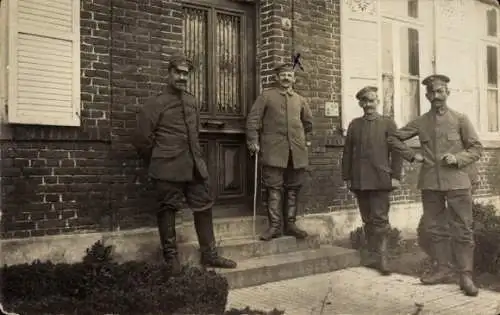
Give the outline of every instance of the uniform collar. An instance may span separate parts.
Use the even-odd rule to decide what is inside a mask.
[[[431,109],[432,113],[439,116],[443,116],[445,114],[449,111],[448,107],[446,105],[444,106],[439,109]]]
[[[366,115],[367,114],[363,115],[363,117],[364,119],[369,121],[377,119],[380,117],[380,114],[376,112],[372,113],[374,114]]]
[[[290,89],[285,90],[279,89],[280,94],[283,95],[293,96],[296,93],[293,91],[294,90],[290,88]]]

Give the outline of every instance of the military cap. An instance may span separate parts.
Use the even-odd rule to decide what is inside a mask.
[[[421,83],[427,87],[438,85],[446,85],[450,82],[450,78],[444,75],[438,74],[434,74],[425,78]]]
[[[171,56],[169,60],[169,68],[177,67],[182,65],[186,66],[191,70],[193,66],[191,60],[190,60],[183,54],[175,54]]]
[[[378,90],[378,88],[374,86],[366,86],[364,87],[356,93],[355,97],[360,101],[364,99],[365,99],[366,95],[371,92],[375,92],[375,94]]]
[[[294,71],[294,69],[293,64],[289,63],[282,63],[284,64],[279,64],[275,65],[274,69],[273,69],[275,73],[285,72],[289,72]]]

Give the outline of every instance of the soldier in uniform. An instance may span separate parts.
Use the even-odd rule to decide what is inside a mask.
[[[264,91],[256,100],[247,118],[247,143],[250,153],[255,154],[260,153],[263,166],[262,174],[263,178],[263,183],[267,191],[267,209],[270,222],[269,228],[260,236],[261,240],[267,241],[282,235],[282,222],[285,228],[284,234],[293,236],[300,239],[307,238],[307,233],[296,226],[297,207],[298,201],[297,197],[302,186],[306,168],[308,164],[308,150],[306,140],[306,134],[312,132],[312,113],[305,98],[293,91],[293,85],[295,81],[295,74],[292,64],[281,64],[274,69],[278,86]],[[280,207],[283,188],[286,198],[284,210]]]
[[[423,216],[423,225],[430,236],[431,251],[437,261],[438,267],[429,274],[421,277],[421,282],[427,285],[448,282],[454,276],[449,263],[453,253],[460,277],[460,287],[466,295],[475,296],[479,293],[472,279],[474,250],[471,181],[468,166],[479,160],[482,154],[483,147],[479,140],[476,132],[467,116],[448,108],[447,99],[450,93],[448,88],[449,78],[443,75],[432,75],[424,79],[422,83],[426,86],[426,96],[431,104],[431,109],[392,134],[388,139],[389,143],[402,154],[405,159],[422,163],[418,186],[422,190]],[[419,136],[422,153],[414,152],[402,141]]]
[[[366,86],[355,95],[364,112],[364,116],[353,119],[348,128],[342,158],[342,176],[348,187],[356,196],[364,226],[365,237],[368,253],[363,258],[365,264],[371,267],[375,267],[383,275],[389,275],[390,271],[387,265],[387,237],[390,227],[388,215],[390,207],[390,192],[395,188],[400,186],[400,182],[402,170],[402,156],[392,151],[387,142],[387,136],[396,129],[396,125],[392,118],[381,116],[377,111],[379,101],[376,87]]]
[[[167,83],[163,93],[151,99],[140,109],[137,119],[137,128],[133,138],[133,143],[139,154],[148,164],[148,174],[154,184],[159,205],[157,216],[161,244],[165,261],[172,266],[174,273],[179,273],[181,269],[176,243],[175,217],[177,212],[182,208],[185,200],[193,212],[194,222],[200,248],[202,265],[223,268],[236,268],[236,262],[219,256],[216,250],[212,216],[212,207],[214,203],[208,188],[208,172],[199,143],[199,113],[194,96],[186,92],[188,75],[192,68],[191,62],[181,54],[172,57],[168,69]]]

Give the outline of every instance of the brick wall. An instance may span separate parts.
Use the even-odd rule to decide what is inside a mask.
[[[151,197],[145,184],[145,173],[129,143],[130,132],[135,126],[135,112],[146,98],[160,89],[168,55],[182,47],[182,12],[177,0],[112,0],[87,0],[81,2],[82,127],[12,126],[12,139],[1,143],[2,157],[2,237],[6,238],[129,228],[154,224]],[[294,51],[301,53],[304,72],[298,72],[297,90],[309,99],[315,117],[311,153],[309,179],[303,190],[303,205],[307,213],[326,211],[331,208],[354,206],[353,198],[343,187],[340,175],[341,136],[338,130],[340,119],[324,117],[324,103],[328,101],[340,102],[340,59],[339,0],[311,0],[305,1],[268,0],[260,2],[260,36],[257,46],[262,87],[267,87],[272,81],[270,70],[274,62],[288,61]],[[481,163],[482,181],[478,194],[485,195],[492,194],[492,165],[498,164],[500,151],[488,151]],[[417,170],[406,164],[406,181],[402,189],[393,194],[394,202],[418,201],[418,193],[414,190]],[[281,27],[281,17],[293,19],[294,31],[284,31]]]

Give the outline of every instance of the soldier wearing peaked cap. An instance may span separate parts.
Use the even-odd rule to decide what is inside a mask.
[[[270,221],[269,228],[260,236],[261,240],[267,241],[282,235],[282,223],[284,223],[285,234],[301,238],[307,237],[307,233],[297,227],[296,221],[299,192],[302,186],[306,168],[308,164],[308,152],[306,134],[312,132],[312,113],[305,98],[294,91],[293,86],[295,79],[293,64],[280,64],[275,67],[277,86],[264,91],[257,99],[252,107],[247,119],[246,137],[249,151],[253,154],[260,154],[263,167],[262,173],[267,199],[267,210]],[[280,208],[282,193],[285,189],[286,200],[284,209]]]
[[[213,201],[208,189],[208,173],[199,142],[199,114],[194,96],[186,92],[188,75],[192,67],[191,63],[185,56],[177,55],[171,58],[168,68],[167,83],[163,93],[149,100],[140,110],[137,117],[137,126],[133,139],[133,143],[139,154],[148,165],[148,173],[154,184],[157,192],[159,206],[157,217],[161,244],[165,261],[171,266],[174,273],[181,272],[176,243],[175,213],[182,208],[184,199],[193,211],[195,228],[197,233],[201,254],[201,263],[208,266],[226,268],[235,268],[237,263],[218,255],[213,229],[212,210]]]
[[[364,112],[363,116],[354,119],[349,125],[347,132],[342,158],[342,176],[348,187],[356,196],[364,226],[365,241],[367,245],[367,252],[363,252],[363,264],[376,269],[383,275],[389,275],[390,271],[387,264],[387,238],[390,227],[388,215],[390,207],[390,192],[399,186],[402,169],[402,159],[400,155],[394,152],[387,142],[387,135],[397,129],[394,120],[376,113],[379,102],[377,91],[377,87],[365,86],[355,96]]]
[[[472,279],[474,250],[471,181],[471,176],[474,172],[472,166],[482,155],[483,147],[478,138],[477,133],[466,115],[455,111],[449,108],[447,101],[450,92],[448,88],[449,78],[443,75],[432,75],[424,79],[422,83],[426,86],[426,96],[431,104],[431,109],[426,113],[412,121],[402,128],[394,132],[389,138],[389,143],[399,151],[405,159],[422,163],[419,179],[418,188],[422,190],[423,215],[422,220],[430,239],[430,248],[437,261],[438,267],[432,274],[422,276],[421,282],[425,284],[434,284],[448,282],[454,277],[449,263],[450,257],[454,254],[457,267],[460,274],[460,287],[466,295],[475,296],[479,293]],[[415,152],[403,142],[416,136],[420,139],[422,153]]]

